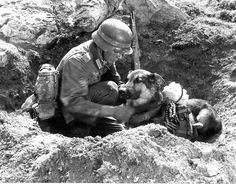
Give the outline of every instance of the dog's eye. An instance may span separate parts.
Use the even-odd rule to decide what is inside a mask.
[[[136,83],[140,83],[143,82],[142,78],[138,77],[140,78],[136,78],[134,82]]]

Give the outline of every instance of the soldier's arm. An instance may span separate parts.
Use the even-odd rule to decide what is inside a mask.
[[[115,111],[113,106],[103,105],[91,102],[88,97],[88,80],[86,77],[86,69],[81,62],[76,61],[78,60],[72,59],[69,62],[65,63],[64,68],[63,66],[62,80],[60,97],[61,101],[68,111],[68,112],[73,113],[79,113],[93,116],[102,117],[109,116],[113,116]]]
[[[109,81],[107,80],[113,81],[117,84],[120,85],[124,82],[121,81],[121,78],[118,72],[117,71],[115,64],[110,66],[108,71],[104,74],[102,76],[102,81]]]

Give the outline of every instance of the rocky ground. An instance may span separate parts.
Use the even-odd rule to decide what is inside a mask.
[[[179,15],[181,22],[178,26],[170,21],[172,17],[157,19],[165,13],[158,11],[152,16],[149,23],[145,25],[138,17],[144,17],[145,13],[143,7],[139,6],[143,13],[139,13],[137,19],[137,27],[141,52],[141,67],[160,74],[168,81],[175,81],[182,84],[192,98],[202,98],[210,101],[215,107],[223,122],[223,133],[214,143],[191,142],[185,139],[174,136],[167,132],[164,127],[152,124],[116,133],[103,138],[98,137],[74,138],[68,138],[58,134],[50,134],[41,131],[36,122],[25,113],[21,114],[10,109],[6,113],[5,109],[0,112],[0,182],[131,182],[180,183],[207,183],[232,184],[236,183],[236,65],[236,2],[229,0],[202,0],[198,2],[191,0],[172,0],[168,2],[174,4],[187,16]],[[7,47],[11,57],[11,61],[5,68],[1,68],[1,92],[13,91],[15,99],[20,98],[12,104],[11,100],[6,101],[5,98],[0,98],[5,104],[11,104],[17,110],[27,95],[27,90],[31,91],[31,85],[34,81],[37,68],[35,63],[41,62],[43,57],[60,58],[64,49],[75,44],[75,40],[86,40],[90,33],[84,33],[78,37],[63,34],[58,42],[49,42],[56,44],[50,49],[43,47],[36,49],[35,45],[24,44],[15,42],[13,38],[7,39],[0,34],[0,38],[9,43],[14,43],[15,47]],[[118,62],[119,69],[124,79],[128,64],[130,58],[127,58],[127,65]],[[8,7],[17,1],[8,1]],[[0,24],[2,33],[4,24]],[[165,1],[155,1],[161,4]],[[24,88],[24,93],[18,90]],[[18,52],[14,51],[17,46]],[[0,8],[6,6],[1,4]],[[32,51],[27,50],[28,46]],[[57,60],[52,60],[53,64]],[[28,5],[25,1],[21,1]]]

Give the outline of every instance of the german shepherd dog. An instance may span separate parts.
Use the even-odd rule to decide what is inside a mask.
[[[165,85],[165,81],[159,74],[140,69],[129,72],[127,79],[127,83],[122,86],[120,90],[127,96],[126,104],[135,108],[136,112],[131,118],[129,122],[125,125],[128,127],[135,127],[149,123],[157,123],[166,126],[168,130],[178,136],[184,137],[194,141],[212,142],[219,136],[222,131],[222,125],[221,121],[216,112],[213,108],[206,100],[198,99],[188,99],[184,108],[180,108],[187,110],[184,116],[186,121],[185,124],[190,125],[187,129],[185,125],[180,125],[182,121],[178,121],[173,124],[173,123],[168,127],[167,113],[170,106],[170,101],[164,97],[163,93],[163,89]],[[190,130],[193,133],[188,134]],[[181,118],[177,116],[176,119]],[[188,136],[185,135],[186,132]]]

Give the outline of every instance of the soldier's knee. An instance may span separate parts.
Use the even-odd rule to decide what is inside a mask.
[[[107,98],[109,99],[106,99],[112,102],[111,104],[114,104],[116,101],[118,97],[118,86],[115,82],[111,81],[110,81],[108,82],[107,83],[107,90],[106,88],[107,94]]]
[[[118,85],[116,83],[112,81],[108,81],[107,85],[110,93],[114,95],[118,95]]]
[[[90,86],[89,90],[89,94],[91,101],[97,103],[107,105],[113,105],[116,103],[118,96],[118,86],[115,82],[111,81],[104,81],[99,83],[98,83],[94,85]]]

